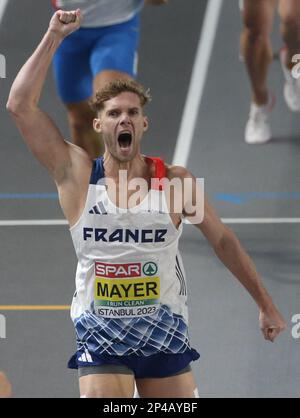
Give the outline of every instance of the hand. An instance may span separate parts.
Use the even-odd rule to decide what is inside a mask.
[[[80,27],[83,17],[79,8],[75,11],[68,12],[60,10],[55,13],[52,18],[49,25],[49,29],[50,31],[59,35],[63,38],[69,35]]]
[[[266,340],[273,342],[274,342],[275,338],[283,331],[286,329],[286,324],[283,318],[276,308],[272,308],[271,310],[265,311],[261,310],[259,319],[261,331],[262,331],[264,336]]]

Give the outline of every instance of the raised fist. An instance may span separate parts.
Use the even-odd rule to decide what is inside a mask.
[[[75,10],[77,11],[66,11],[58,10],[53,16],[50,22],[49,26],[49,30],[59,35],[64,38],[70,34],[75,31],[80,27],[82,20],[82,15],[80,9]]]

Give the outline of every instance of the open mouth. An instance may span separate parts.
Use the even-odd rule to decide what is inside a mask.
[[[118,137],[118,142],[121,149],[128,149],[130,146],[132,142],[132,137],[131,133],[127,132],[122,132]]]

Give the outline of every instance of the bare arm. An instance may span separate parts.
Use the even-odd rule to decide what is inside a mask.
[[[285,321],[275,306],[270,296],[265,288],[253,262],[241,245],[235,234],[228,228],[224,225],[207,202],[205,202],[205,214],[203,222],[196,226],[201,230],[213,247],[217,256],[222,262],[232,273],[246,289],[255,301],[260,309],[260,327],[266,340],[273,342],[280,332],[286,328]]]
[[[193,216],[187,216],[190,220],[205,236],[212,246],[217,256],[247,290],[257,304],[260,310],[260,327],[266,340],[274,341],[278,334],[285,329],[286,325],[283,318],[275,306],[270,296],[265,288],[253,262],[243,248],[235,234],[227,227],[222,222],[201,192],[199,190],[197,201],[195,199],[197,186],[196,179],[187,171],[180,174],[185,178],[189,178],[193,180],[192,192],[184,203],[184,209],[183,213],[186,217],[185,207],[191,208],[197,206],[198,208],[198,217],[202,210],[203,198],[204,200],[204,215],[201,223],[193,222]]]
[[[71,160],[70,153],[72,148],[63,138],[57,127],[47,114],[42,111],[38,106],[39,100],[49,67],[55,52],[64,38],[73,31],[79,28],[81,19],[80,10],[73,12],[65,12],[59,11],[55,13],[50,22],[49,28],[44,37],[33,54],[21,69],[12,86],[7,104],[7,108],[10,112],[16,123],[29,148],[37,158],[50,172],[58,183],[64,179],[71,164]]]

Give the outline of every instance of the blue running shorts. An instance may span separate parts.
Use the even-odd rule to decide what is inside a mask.
[[[136,378],[161,378],[174,375],[186,368],[192,361],[199,359],[200,355],[195,349],[188,349],[183,353],[173,354],[159,353],[145,357],[132,354],[127,356],[115,356],[103,354],[98,356],[94,353],[85,352],[84,350],[79,351],[68,361],[68,368],[75,369],[82,367],[86,368],[90,366],[116,365],[125,366],[132,371]]]
[[[104,70],[113,70],[122,72],[134,77],[136,76],[137,50],[139,41],[140,21],[140,15],[138,14],[130,20],[124,23],[98,28],[82,28],[65,38],[55,55],[53,60],[55,77],[59,96],[64,103],[76,103],[90,98],[93,94],[93,80],[95,76]]]

